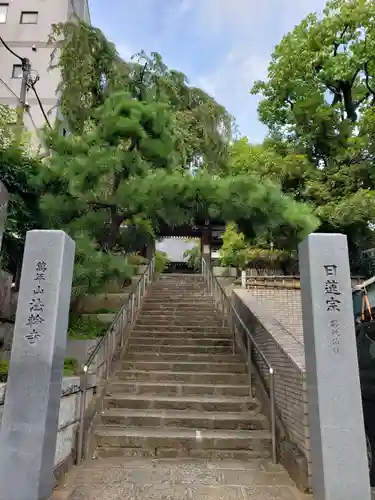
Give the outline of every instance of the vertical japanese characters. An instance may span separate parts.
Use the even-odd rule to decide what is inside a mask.
[[[337,266],[333,264],[328,265],[324,265],[325,277],[324,287],[326,310],[329,314],[330,318],[329,321],[329,325],[331,332],[332,344],[333,352],[339,355],[340,351],[341,338],[339,317],[341,302],[340,298],[341,294],[339,282],[337,278]]]
[[[40,328],[45,321],[44,314],[44,309],[45,305],[43,300],[45,292],[43,284],[45,281],[45,275],[47,271],[47,263],[43,261],[37,261],[35,268],[34,286],[29,304],[29,315],[26,324],[29,331],[25,336],[28,341],[31,345],[35,344],[41,337],[42,333]]]

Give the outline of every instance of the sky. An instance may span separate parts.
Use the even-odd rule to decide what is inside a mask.
[[[273,50],[285,34],[303,19],[308,13],[321,11],[325,4],[325,0],[104,0],[90,0],[91,19],[93,24],[101,29],[110,40],[115,43],[120,54],[126,59],[142,49],[149,53],[152,51],[160,53],[167,65],[185,73],[192,85],[201,87],[210,94],[235,117],[240,135],[246,135],[254,143],[262,141],[268,130],[258,121],[257,106],[260,98],[249,93],[255,80],[266,79],[268,63]]]

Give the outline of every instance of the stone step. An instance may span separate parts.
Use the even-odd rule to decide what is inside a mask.
[[[175,361],[177,362],[167,361],[122,361],[122,369],[127,370],[138,370],[161,371],[166,371],[199,372],[205,370],[210,372],[239,373],[246,373],[246,365],[242,362],[225,362],[227,363],[219,362],[183,362]]]
[[[190,302],[202,300],[212,304],[213,300],[211,296],[203,292],[188,292],[190,293],[185,292],[171,291],[167,293],[161,293],[160,291],[152,290],[149,293],[151,294],[147,300],[147,302],[151,302],[151,300],[162,302],[167,300],[171,300],[173,302]]]
[[[150,409],[169,410],[169,409],[178,410],[212,411],[237,412],[252,410],[259,408],[259,403],[255,399],[248,397],[228,397],[206,396],[173,396],[125,394],[115,394],[104,398],[104,408]]]
[[[149,337],[161,336],[166,338],[171,337],[177,337],[182,336],[183,329],[178,327],[174,330],[160,328],[154,329],[156,328],[149,329],[136,327],[132,330],[131,339],[136,332],[136,336]],[[228,328],[220,328],[214,331],[207,331],[203,329],[189,332],[189,338],[194,339],[198,339],[204,341],[204,339],[232,339],[232,335]]]
[[[227,326],[218,326],[200,325],[192,326],[172,325],[168,324],[162,325],[142,325],[137,322],[133,330],[134,331],[153,330],[156,332],[166,332],[170,331],[175,332],[183,332],[184,334],[188,332],[201,332],[205,333],[222,332],[228,334],[229,331]]]
[[[216,460],[228,459],[248,462],[255,459],[268,459],[271,453],[266,449],[254,451],[248,450],[231,450],[209,449],[187,449],[165,448],[148,449],[123,447],[108,447],[100,446],[95,451],[94,458],[103,459],[127,459],[137,457],[137,459],[141,458],[175,459],[179,459]],[[62,500],[67,500],[65,496]],[[87,499],[92,497],[87,496]]]
[[[188,303],[184,303],[180,302],[175,304],[167,303],[152,303],[145,301],[142,307],[142,311],[147,311],[152,312],[157,311],[166,312],[175,312],[175,311],[187,313],[192,312],[211,313],[215,311],[213,302],[209,304],[201,305],[194,304]]]
[[[192,320],[199,323],[204,322],[212,321],[214,325],[218,321],[222,322],[221,312],[212,310],[208,312],[209,311],[200,311],[199,308],[186,312],[178,309],[172,310],[166,310],[162,309],[152,310],[142,309],[142,313],[144,318],[161,319],[174,319],[186,321],[188,322]]]
[[[223,397],[228,396],[245,397],[249,396],[249,388],[247,384],[235,385],[203,384],[189,384],[178,382],[150,382],[128,381],[112,381],[108,388],[108,396],[120,393],[135,394],[141,394],[169,396],[192,396],[199,395],[218,396]]]
[[[134,448],[144,450],[148,450],[158,456],[158,450],[169,450],[170,456],[180,456],[185,453],[190,457],[193,450],[217,451],[218,450],[227,451],[232,456],[239,451],[252,452],[264,456],[270,446],[271,436],[269,432],[264,430],[244,431],[238,430],[234,431],[212,430],[177,429],[143,428],[115,428],[108,426],[101,426],[96,433],[96,440],[100,454],[100,447],[109,448]]]
[[[157,382],[174,382],[204,384],[217,384],[238,385],[248,383],[248,374],[211,372],[205,372],[203,371],[199,373],[193,372],[154,371],[144,370],[121,370],[116,373],[116,380],[131,380]]]
[[[243,363],[243,359],[238,355],[233,355],[232,353],[226,354],[215,354],[207,353],[203,354],[195,353],[175,353],[172,348],[170,352],[166,353],[154,352],[150,351],[130,353],[125,358],[130,361],[139,361],[152,362],[157,361],[170,363],[174,361],[179,362],[190,362],[219,363]]]
[[[199,346],[203,344],[207,346],[218,347],[232,347],[232,340],[229,338],[218,337],[214,338],[206,338],[202,339],[198,338],[184,338],[183,333],[175,337],[163,336],[157,334],[160,332],[154,332],[155,337],[143,336],[141,331],[137,331],[129,338],[130,345],[148,344],[151,342],[156,345],[181,345],[182,343],[186,346]]]
[[[232,346],[220,346],[204,345],[204,339],[202,339],[202,345],[191,345],[155,344],[152,342],[141,344],[136,341],[130,340],[127,351],[128,354],[135,353],[149,352],[162,354],[166,353],[187,354],[232,354],[233,349]]]
[[[219,327],[223,327],[223,320],[216,316],[216,318],[207,318],[203,317],[199,319],[195,319],[192,317],[187,317],[167,315],[147,315],[143,316],[141,315],[136,322],[137,326],[172,326],[193,327],[206,326],[210,328]]]
[[[167,303],[160,299],[156,296],[151,294],[146,297],[143,303],[144,306],[162,306],[167,304],[168,306],[173,307],[179,306],[184,307],[195,307],[199,305],[203,308],[211,308],[215,306],[214,300],[210,297],[203,297],[198,301],[189,298],[185,296],[180,299],[176,299],[174,295]]]
[[[119,425],[125,427],[154,427],[167,428],[171,427],[178,428],[203,429],[244,430],[266,430],[268,426],[266,417],[256,411],[241,412],[237,413],[231,412],[226,413],[216,412],[204,412],[189,410],[134,410],[114,408],[102,411],[101,422],[106,425]]]

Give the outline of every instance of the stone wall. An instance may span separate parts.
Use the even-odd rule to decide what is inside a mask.
[[[56,476],[60,477],[63,473],[67,471],[74,462],[76,453],[76,432],[78,428],[79,414],[81,393],[80,392],[80,377],[64,377],[63,381],[61,397],[58,429],[56,450],[54,467]],[[92,400],[96,390],[94,378],[90,382],[86,400],[86,407],[88,407]],[[0,426],[5,394],[6,384],[0,384]]]
[[[275,371],[275,389],[276,407],[279,420],[278,434],[279,440],[279,458],[299,487],[303,490],[310,488],[311,467],[306,387],[306,377],[304,350],[304,345],[299,336],[288,330],[274,317],[268,304],[263,303],[249,291],[241,289],[234,289],[232,297],[237,311]],[[254,357],[260,376],[258,381],[263,380],[264,384],[268,387],[267,368],[254,351]],[[292,299],[297,298],[293,294]]]
[[[12,311],[11,307],[12,283],[12,276],[4,271],[0,269],[0,319],[7,319],[11,317]]]

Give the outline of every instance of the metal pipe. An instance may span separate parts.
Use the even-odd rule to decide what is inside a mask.
[[[233,320],[233,315],[232,317],[232,329],[233,341],[233,355],[235,355],[237,351],[236,338],[236,326]]]
[[[120,327],[120,347],[122,348],[124,344],[124,314],[126,310],[126,308],[124,307],[121,314]]]
[[[108,379],[109,377],[109,337],[107,337],[105,343],[105,379]]]
[[[131,300],[131,315],[130,313],[131,321],[131,325],[134,321],[135,313],[135,294],[133,293]]]
[[[84,373],[81,380],[81,392],[80,405],[79,428],[78,434],[77,455],[77,465],[81,465],[80,464],[82,460],[83,450],[83,440],[84,422],[84,418],[86,403],[86,398],[87,378],[87,374],[88,366],[83,366]]]
[[[247,337],[247,358],[248,370],[249,390],[250,397],[253,397],[252,376],[252,363],[251,350],[252,350],[250,337],[248,335]]]
[[[276,424],[276,412],[275,389],[275,379],[274,377],[275,373],[272,367],[269,370],[269,375],[270,397],[270,416],[271,424],[272,446],[272,460],[275,465],[278,461],[277,456],[277,447]]]

